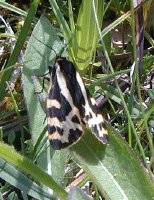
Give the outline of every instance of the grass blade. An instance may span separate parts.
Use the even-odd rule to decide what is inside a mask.
[[[31,175],[32,178],[40,183],[45,185],[50,188],[54,190],[54,191],[61,199],[66,200],[67,198],[67,194],[64,189],[59,186],[52,178],[52,177],[47,174],[37,166],[34,164],[27,158],[23,156],[22,156],[18,153],[11,147],[1,142],[0,143],[0,158],[1,158],[12,164],[20,170],[26,173],[27,174]]]
[[[29,178],[22,173],[18,170],[13,167],[13,166],[9,164],[5,161],[1,159],[0,160],[0,168],[1,170],[0,177],[15,187],[23,191],[27,194],[33,197],[41,200],[42,199],[46,200],[50,200],[51,196],[51,194],[47,193],[47,188],[42,188],[42,187],[38,185]]]
[[[31,6],[29,10],[29,11],[25,20],[24,26],[22,28],[18,38],[14,49],[11,55],[11,56],[8,61],[7,66],[7,67],[13,65],[17,62],[18,58],[19,55],[25,41],[31,28],[31,24],[35,16],[39,2],[41,2],[38,0],[33,0],[32,4],[31,2]],[[2,100],[5,94],[6,81],[8,81],[11,75],[12,71],[11,70],[7,73],[1,74],[0,81],[0,94],[1,92],[0,100]]]
[[[60,27],[62,27],[62,30],[66,39],[69,41],[71,36],[71,33],[68,25],[63,15],[60,10],[56,1],[57,0],[49,0],[49,1],[51,5],[56,18],[57,18],[58,24],[59,22]]]
[[[2,1],[0,3],[0,7],[4,8],[11,11],[16,13],[24,17],[28,16],[27,15],[27,12],[24,11],[19,8],[16,7],[6,2]]]

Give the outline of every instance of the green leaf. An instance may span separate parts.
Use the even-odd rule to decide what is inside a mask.
[[[53,178],[46,173],[32,162],[32,161],[16,152],[13,148],[1,142],[0,143],[0,158],[1,158],[6,161],[18,168],[18,170],[20,170],[31,176],[31,177],[42,185],[44,185],[54,190],[54,191],[61,199],[66,200],[67,198],[67,194],[63,188],[53,180]]]
[[[154,198],[154,184],[146,173],[140,162],[137,157],[134,153],[122,139],[116,134],[112,131],[110,131],[109,138],[109,142],[106,146],[101,144],[94,136],[87,131],[87,133],[83,137],[79,143],[75,145],[71,148],[74,158],[79,165],[88,173],[93,181],[98,187],[100,191],[107,199],[118,200],[130,199],[135,200],[148,200]]]
[[[52,171],[52,172],[54,180],[62,186],[64,181],[64,167],[66,160],[68,157],[68,151],[66,148],[65,150],[57,151],[55,151],[53,155],[51,160],[52,166],[51,165]]]
[[[40,92],[42,88],[35,88],[34,83],[33,85],[32,77],[33,75],[38,76],[43,76],[47,71],[48,66],[51,65],[53,60],[56,56],[55,51],[58,52],[61,48],[60,44],[60,40],[57,35],[58,32],[53,28],[52,28],[50,23],[45,17],[41,17],[34,29],[30,38],[28,44],[25,54],[25,65],[23,69],[23,74],[22,78],[23,82],[23,87],[25,99],[28,111],[31,131],[32,133],[32,138],[35,144],[36,140],[37,142],[38,137],[45,127],[44,120],[46,116],[44,111],[43,110],[35,92]],[[53,47],[54,51],[52,49]]]
[[[71,0],[68,0],[69,16],[69,19],[71,31],[72,33],[75,32],[75,25],[73,15],[73,10]]]
[[[95,52],[96,46],[98,39],[98,31],[96,25],[93,8],[92,1],[87,0],[83,0],[81,5],[77,21],[76,36],[77,37],[73,38],[73,42],[72,44],[73,46],[74,58],[77,65],[80,70],[83,70],[88,66],[92,59],[93,53]],[[95,5],[97,13],[95,14],[97,15],[100,27],[101,27],[102,23],[103,15],[103,1],[101,0],[95,0]]]
[[[75,187],[71,188],[71,189],[68,196],[68,200],[92,200],[92,198],[91,198],[84,193],[80,188],[76,188]]]
[[[40,100],[35,92],[40,92],[43,87],[35,88],[32,79],[32,75],[39,76],[43,76],[47,71],[48,66],[55,62],[56,55],[55,52],[57,53],[61,50],[62,44],[58,36],[58,31],[52,27],[49,21],[45,17],[41,17],[35,27],[29,40],[25,55],[25,65],[23,71],[23,75],[22,75],[24,95],[29,117],[30,126],[32,137],[34,144],[38,143],[37,144],[37,148],[34,154],[37,153],[38,155],[38,149],[42,149],[42,145],[39,137],[42,133],[47,123],[45,119],[46,115],[42,107]],[[46,142],[41,153],[37,159],[38,165],[52,176],[56,182],[62,185],[64,174],[64,164],[68,156],[67,151],[56,152],[51,149],[49,143]],[[47,95],[44,91],[41,96],[45,97]],[[43,137],[47,138],[47,132]]]
[[[41,200],[42,199],[47,200],[51,199],[51,194],[47,193],[47,188],[44,189],[22,173],[14,167],[9,164],[5,161],[1,159],[0,160],[0,170],[1,168],[0,176],[1,178],[9,183],[15,187],[23,191],[24,191],[24,193],[29,195],[33,197]]]

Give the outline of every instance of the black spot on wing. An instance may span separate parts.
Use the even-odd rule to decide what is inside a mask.
[[[56,128],[57,127],[48,125],[48,132],[49,134],[53,134],[56,130]]]
[[[84,106],[81,106],[81,108],[79,110],[80,115],[84,118],[85,116],[85,110]]]
[[[61,103],[62,107],[61,105],[61,110],[66,116],[70,113],[72,109],[70,105],[70,104],[65,97],[61,94]]]
[[[92,126],[92,131],[97,134],[98,134],[98,129],[96,124]]]
[[[102,129],[102,123],[99,123],[99,127],[101,131]]]
[[[80,124],[80,123],[79,119],[77,115],[74,115],[71,120],[72,120],[72,122],[79,124]]]
[[[85,123],[84,119],[81,119],[82,124],[85,125],[86,125],[86,121]]]
[[[89,119],[89,115],[86,115],[85,118],[86,121],[90,120]]]
[[[63,131],[64,131],[62,128],[58,127],[56,127],[57,132],[61,135],[63,135]]]
[[[56,77],[56,65],[53,65],[53,67],[49,66],[48,67],[49,72],[51,75],[51,76],[53,83]]]
[[[89,117],[92,118],[92,115],[90,111],[89,113]]]
[[[56,131],[61,135],[63,135],[63,129],[57,126],[52,126],[48,125],[48,134],[52,134],[56,132]]]
[[[103,135],[102,137],[99,137],[99,139],[103,144],[107,144],[108,142],[108,135],[104,134]]]
[[[64,142],[64,144],[61,140],[55,139],[54,140],[50,140],[50,143],[52,147],[54,150],[58,150],[68,147],[73,143],[69,142]]]
[[[49,140],[51,145],[54,150],[59,150],[63,148],[65,148],[71,145],[77,141],[82,135],[82,131],[78,129],[72,130],[74,129],[70,129],[70,132],[68,138],[69,142],[64,142],[64,144],[61,140],[57,139]]]
[[[108,137],[106,133],[104,135],[102,132],[102,136],[99,135],[99,131],[97,126],[96,123],[93,127],[92,125],[92,132],[96,134],[95,135],[103,144],[107,144],[108,142]],[[100,123],[99,126],[101,125],[101,131],[102,129],[102,123]]]
[[[74,77],[76,75],[76,71],[74,66],[72,62],[67,60],[66,57],[62,57],[58,59],[57,60],[58,65],[59,64],[61,71],[65,77],[70,78],[71,79],[73,75]]]
[[[74,129],[70,129],[69,133],[70,131],[68,138],[69,142],[72,143],[73,143],[79,139],[82,135],[82,131],[78,129],[72,130]]]
[[[89,115],[86,115],[85,117],[86,121],[87,121],[92,118],[92,115],[89,111]]]
[[[54,118],[52,117],[57,117],[59,121],[65,121],[66,117],[70,113],[72,109],[69,103],[63,95],[61,93],[60,98],[61,98],[60,101],[61,107],[60,109],[55,107],[54,106],[47,109],[47,117]]]
[[[65,116],[64,113],[61,112],[61,109],[59,109],[55,107],[50,107],[52,108],[48,108],[48,110],[47,115],[48,113],[47,117],[54,118],[54,117],[58,118],[58,119],[60,122],[65,120]]]
[[[58,84],[57,78],[56,74],[52,80],[52,87],[49,92],[48,94],[48,98],[51,99],[56,99],[59,103],[61,99],[60,94],[60,88]]]
[[[55,140],[50,140],[50,143],[53,149],[56,150],[61,150],[59,149],[63,148],[63,143],[59,140],[57,139],[53,139]]]
[[[105,123],[103,122],[101,123],[103,128],[106,129],[107,129],[107,127]]]
[[[88,102],[90,107],[91,107],[92,110],[96,115],[101,113],[99,108],[98,107],[96,103],[94,104],[93,105],[90,98],[88,98]]]

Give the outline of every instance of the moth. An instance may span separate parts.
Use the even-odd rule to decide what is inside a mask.
[[[107,130],[103,128],[104,124],[104,120],[102,115],[99,111],[94,99],[89,97],[88,92],[87,92],[83,81],[81,77],[75,68],[74,64],[68,60],[64,57],[59,57],[54,65],[52,69],[52,73],[50,73],[51,83],[52,83],[48,91],[47,104],[47,111],[48,133],[48,137],[50,142],[53,149],[58,150],[69,146],[79,141],[83,134],[86,127],[90,128],[95,135],[103,144],[107,144]]]

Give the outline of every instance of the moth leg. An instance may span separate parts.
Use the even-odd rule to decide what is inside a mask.
[[[15,88],[16,84],[21,77],[22,73],[22,64],[18,66],[13,70],[12,76],[11,74],[11,79],[8,83],[8,85],[6,89],[6,91],[13,91]]]
[[[49,83],[50,82],[50,78],[46,77],[43,77],[42,86],[42,88],[40,92],[38,93],[43,93],[45,86],[45,81],[46,79]]]
[[[44,93],[44,87],[43,89],[42,86],[40,82],[41,81],[39,81],[37,76],[32,76],[31,79],[32,77],[32,82],[34,86],[34,93],[36,96],[41,106],[45,113],[46,113],[46,102],[47,96],[45,91]],[[42,90],[41,88],[41,91],[36,91],[39,89],[40,89],[41,86]]]
[[[50,82],[50,78],[45,75],[49,74],[50,73],[47,73],[41,76],[40,75],[38,76],[35,75],[31,76],[32,80],[34,86],[35,94],[39,94],[43,93],[45,86],[45,81],[46,79],[49,83]],[[40,88],[41,86],[41,90],[40,91],[36,91],[35,88]],[[39,78],[42,78],[42,82],[41,82]]]

